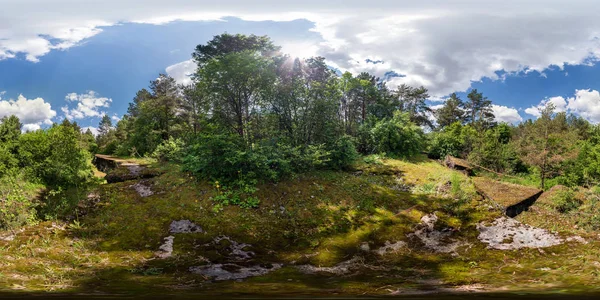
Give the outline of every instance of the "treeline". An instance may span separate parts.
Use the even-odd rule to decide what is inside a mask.
[[[441,109],[433,111],[426,102],[429,96],[425,88],[402,85],[395,89],[388,88],[385,82],[367,73],[338,75],[326,65],[324,58],[297,59],[282,54],[268,37],[223,34],[215,37],[206,44],[197,46],[192,56],[198,67],[190,86],[177,85],[174,79],[162,74],[145,89],[140,90],[129,107],[128,112],[114,127],[107,115],[101,123],[98,144],[103,153],[122,155],[151,155],[164,160],[178,160],[190,171],[201,177],[234,185],[243,182],[255,183],[259,179],[275,180],[291,174],[317,168],[344,169],[360,154],[384,153],[389,156],[406,157],[425,151],[433,158],[442,158],[448,155],[458,156],[493,171],[527,177],[544,188],[559,183],[571,186],[596,184],[600,178],[595,159],[597,151],[597,127],[580,117],[564,113],[555,113],[552,106],[540,110],[541,117],[534,121],[528,120],[516,126],[495,122],[491,100],[476,90],[471,90],[464,101],[452,93]]]
[[[344,169],[355,159],[357,154],[385,153],[397,157],[407,157],[423,151],[427,146],[424,129],[433,131],[436,127],[431,118],[433,112],[426,102],[429,97],[426,88],[403,85],[394,90],[388,88],[385,82],[367,73],[338,75],[329,68],[322,57],[299,59],[283,55],[268,37],[223,34],[215,37],[206,44],[197,46],[192,56],[198,67],[193,77],[193,84],[186,86],[177,85],[174,79],[162,74],[145,89],[138,91],[125,116],[114,127],[107,115],[100,124],[98,144],[102,153],[122,155],[153,155],[158,158],[181,160],[189,170],[212,180],[225,180],[237,178],[240,173],[254,180],[261,178],[276,179],[295,172],[316,168]],[[482,128],[489,128],[495,125],[490,101],[474,90],[463,109],[465,120]]]
[[[361,155],[381,154],[404,159],[423,152],[436,159],[451,155],[467,159],[473,163],[496,172],[517,175],[545,188],[556,184],[592,186],[600,181],[600,128],[579,117],[562,112],[556,113],[551,105],[541,109],[539,119],[526,121],[516,126],[495,122],[491,101],[475,89],[463,100],[453,93],[441,108],[434,111],[426,102],[429,96],[426,88],[402,85],[395,89],[388,88],[384,81],[367,73],[337,75],[321,57],[299,59],[283,55],[268,37],[222,34],[203,45],[198,45],[192,55],[198,67],[191,85],[178,85],[174,79],[163,74],[137,93],[123,118],[114,125],[108,116],[103,116],[95,141],[90,131],[83,133],[76,123],[65,121],[48,129],[21,134],[21,125],[16,117],[3,118],[0,128],[0,178],[5,181],[12,178],[43,184],[55,192],[86,184],[91,176],[90,151],[123,156],[152,156],[160,160],[177,162],[194,175],[212,181],[219,193],[216,199],[221,203],[255,207],[259,201],[252,196],[259,181],[276,181],[294,174],[319,169],[345,170]],[[7,199],[18,193],[11,192],[2,194],[2,199]]]
[[[339,76],[327,66],[324,58],[297,59],[281,54],[276,46],[266,37],[222,34],[203,45],[199,45],[192,55],[199,69],[193,76],[193,84],[186,86],[177,85],[174,79],[162,74],[146,88],[139,91],[128,108],[128,112],[114,127],[107,116],[101,121],[98,142],[100,152],[121,155],[152,155],[160,159],[181,161],[186,169],[201,177],[233,186],[252,187],[259,179],[274,180],[299,172],[315,169],[345,169],[354,161],[358,154],[383,153],[398,157],[407,157],[423,151],[426,145],[422,127],[434,128],[429,116],[432,112],[425,101],[429,97],[425,88],[402,86],[396,90],[388,89],[384,82],[366,73],[355,76],[349,73]]]
[[[527,120],[515,126],[504,123],[484,129],[469,122],[469,116],[464,114],[462,101],[453,95],[438,112],[438,120],[442,120],[439,128],[430,134],[429,155],[435,158],[441,158],[450,155],[467,159],[473,163],[496,172],[512,175],[517,175],[545,189],[558,184],[572,187],[577,186],[591,187],[600,184],[600,126],[592,124],[583,118],[564,112],[557,112],[551,102],[539,110],[540,116],[535,120]]]

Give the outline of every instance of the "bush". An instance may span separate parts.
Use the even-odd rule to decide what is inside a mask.
[[[575,193],[569,189],[565,189],[557,192],[552,198],[552,204],[553,208],[559,212],[563,213],[567,213],[578,208],[582,204],[580,200],[575,197]]]
[[[448,154],[457,157],[465,157],[467,152],[471,151],[472,145],[477,134],[477,132],[470,126],[463,126],[460,122],[456,122],[446,127],[440,132],[432,133],[431,142],[429,146],[429,156],[436,159],[445,158]]]
[[[160,144],[157,147],[151,156],[156,159],[163,162],[167,161],[176,162],[181,162],[183,153],[184,144],[181,139],[175,139],[171,136],[169,139],[164,141]]]
[[[328,163],[329,167],[336,170],[344,170],[348,168],[359,156],[355,145],[354,139],[350,136],[345,135],[338,139],[330,150],[330,159]]]
[[[0,177],[1,177],[17,167],[18,163],[18,160],[8,148],[3,145],[0,144]]]
[[[35,222],[36,213],[36,204],[27,197],[26,196],[22,186],[17,178],[16,174],[8,174],[10,175],[0,178],[0,229],[12,229]]]
[[[417,154],[423,150],[424,143],[423,145],[424,136],[421,128],[410,121],[408,114],[404,113],[396,112],[392,118],[379,121],[372,130],[373,140],[374,138],[376,152],[381,153],[387,153],[394,156],[407,157]]]

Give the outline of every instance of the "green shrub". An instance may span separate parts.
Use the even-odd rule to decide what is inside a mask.
[[[556,193],[552,198],[552,207],[559,212],[563,213],[567,213],[578,208],[582,204],[580,200],[575,197],[575,193],[569,189],[564,189],[566,190],[561,190]]]
[[[344,170],[348,168],[358,157],[358,153],[355,144],[354,139],[350,136],[345,135],[338,139],[330,150],[330,159],[328,163],[329,167],[336,170]]]
[[[0,229],[12,229],[35,222],[36,218],[36,204],[27,197],[25,193],[22,185],[15,174],[10,174],[1,178],[0,179]]]
[[[157,160],[162,161],[181,162],[182,157],[183,153],[184,144],[181,139],[175,139],[171,136],[169,139],[164,141],[160,144],[157,147],[151,156]]]
[[[392,118],[379,121],[372,130],[373,137],[375,142],[375,148],[377,153],[387,153],[393,156],[408,157],[417,154],[423,150],[424,143],[423,145],[424,136],[421,128],[410,121],[408,114],[404,113],[396,112]]]
[[[0,144],[0,177],[7,174],[8,173],[12,170],[16,168],[18,164],[18,160],[12,152],[6,147],[4,145]]]

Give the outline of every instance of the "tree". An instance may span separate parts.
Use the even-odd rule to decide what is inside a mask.
[[[544,190],[546,179],[560,172],[560,167],[563,162],[576,156],[575,142],[577,138],[576,132],[563,128],[560,119],[555,119],[554,106],[552,103],[547,103],[545,107],[539,110],[541,115],[535,122],[525,123],[516,142],[517,151],[522,159],[525,163],[538,169],[540,176],[540,187]]]
[[[272,42],[269,37],[252,35],[248,36],[240,34],[233,35],[225,33],[220,35],[215,36],[205,45],[198,45],[192,55],[193,59],[197,64],[200,69],[210,61],[226,55],[232,53],[248,51],[257,52],[264,56],[272,56],[279,51],[280,47],[275,46]]]
[[[491,100],[486,97],[484,97],[482,93],[478,93],[477,89],[473,89],[467,96],[468,100],[465,105],[467,120],[470,124],[474,125],[480,128],[488,128],[494,125],[494,121],[495,117],[493,113],[492,104]]]
[[[98,136],[105,136],[111,131],[112,127],[112,122],[111,118],[107,115],[105,114],[102,118],[99,124],[98,129]]]
[[[416,88],[403,84],[397,89],[396,94],[398,98],[400,107],[399,108],[402,112],[407,112],[411,121],[420,126],[426,126],[433,129],[433,124],[430,118],[431,113],[433,112],[429,106],[425,102],[429,96],[428,94],[428,90],[422,86],[417,88]]]
[[[6,116],[0,119],[0,143],[5,144],[12,144],[17,141],[21,133],[22,125],[18,117],[12,115],[10,116]]]
[[[214,121],[235,132],[241,137],[247,140],[255,124],[251,123],[259,113],[271,86],[275,79],[274,66],[272,60],[263,57],[252,51],[229,53],[219,58],[208,61],[204,67],[198,70],[197,76],[198,84],[205,87],[210,95],[212,116]]]
[[[462,124],[465,122],[465,112],[463,108],[464,104],[460,98],[455,94],[457,93],[452,93],[445,103],[444,106],[435,111],[435,115],[437,120],[437,123],[440,128],[444,128],[454,123],[458,122]]]
[[[410,120],[408,113],[402,113],[397,111],[391,119],[385,119],[378,122],[377,123],[372,130],[373,137],[376,144],[376,151],[380,153],[387,153],[392,155],[405,157],[417,154],[422,150],[424,145],[423,143],[424,137],[421,128],[412,122]]]

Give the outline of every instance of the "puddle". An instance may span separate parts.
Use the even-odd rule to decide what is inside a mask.
[[[544,229],[533,227],[519,222],[511,218],[501,217],[493,222],[490,226],[485,226],[482,222],[476,226],[480,233],[478,239],[483,242],[489,244],[488,248],[502,250],[507,250],[525,248],[543,248],[561,244],[564,241],[557,235],[551,233]]]

